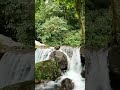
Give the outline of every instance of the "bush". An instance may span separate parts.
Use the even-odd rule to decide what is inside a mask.
[[[65,35],[64,40],[64,45],[75,46],[80,46],[80,41],[81,43],[80,38],[80,31],[78,30],[73,30],[75,31],[70,31]]]
[[[86,46],[99,47],[107,47],[108,45],[109,42],[110,44],[111,35],[112,27],[111,29],[112,21],[111,12],[107,9],[101,9],[97,10],[90,10],[86,12],[90,12],[86,14],[86,22],[87,20],[86,25],[86,38],[85,36],[86,40]]]
[[[65,37],[65,33],[69,30],[69,26],[68,26],[66,21],[64,19],[57,17],[51,17],[50,20],[46,20],[46,21],[42,26],[40,32],[44,33],[43,34],[42,39],[43,43],[53,46],[60,45],[62,45],[64,41],[63,37],[64,38]]]

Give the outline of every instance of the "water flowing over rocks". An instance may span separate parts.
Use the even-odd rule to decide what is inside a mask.
[[[63,72],[61,76],[57,78],[60,78],[56,80],[51,82],[52,81],[48,82],[51,84],[49,85],[40,84],[36,86],[35,90],[61,90],[59,89],[64,90],[85,90],[85,79],[81,76],[82,68],[81,60],[80,55],[80,49],[81,48],[77,47],[61,46],[59,50],[52,49],[50,48],[42,49],[40,48],[36,49],[35,56],[36,54],[36,58],[35,61],[37,65],[38,62],[42,62],[51,59],[49,58],[54,58],[55,62],[56,61],[59,63],[61,63],[60,66],[65,60],[65,64],[59,68],[64,69],[62,68],[66,69],[66,65],[67,63],[67,68],[66,72]],[[44,60],[42,59],[44,56]],[[67,61],[66,63],[66,59],[67,57]],[[55,59],[59,59],[58,60],[55,60]],[[66,83],[69,82],[68,84]],[[71,86],[72,84],[72,88]]]
[[[5,53],[2,57],[0,61],[0,88],[11,85],[18,83],[24,82],[26,81],[30,81],[34,80],[34,51],[32,50],[25,51],[21,50],[23,51],[10,51]]]
[[[55,49],[52,47],[48,48],[37,48],[35,52],[35,63],[36,63],[50,59],[49,58],[50,53],[51,55],[51,51],[52,53]]]
[[[86,65],[86,78],[85,76],[86,80],[86,90],[111,90],[109,76],[108,61],[107,56],[108,58],[108,50],[106,49],[87,49],[85,53]]]

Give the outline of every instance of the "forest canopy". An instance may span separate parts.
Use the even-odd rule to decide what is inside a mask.
[[[51,46],[61,45],[65,45],[78,46],[80,45],[80,38],[79,36],[80,32],[79,28],[80,29],[79,21],[77,16],[76,15],[76,11],[74,7],[70,8],[68,8],[68,6],[63,2],[62,4],[61,1],[58,5],[58,2],[54,0],[48,0],[44,1],[40,0],[41,1],[37,0],[36,0],[36,4],[35,19],[35,25],[36,33],[36,37],[41,37],[42,44],[43,43],[44,43]]]

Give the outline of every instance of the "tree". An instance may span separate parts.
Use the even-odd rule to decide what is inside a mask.
[[[68,26],[66,21],[64,19],[57,17],[51,17],[50,20],[45,20],[47,21],[43,24],[42,25],[40,30],[38,31],[43,33],[42,40],[45,44],[52,45],[52,46],[55,45],[53,46],[58,45],[62,45],[64,41],[63,37],[64,38],[65,37],[65,33],[69,30],[69,26]]]
[[[76,10],[76,14],[77,14],[80,25],[81,35],[83,43],[84,45],[85,43],[85,19],[84,15],[85,9],[85,0],[55,0],[60,4],[61,3],[65,3],[65,4],[67,8],[75,8]]]
[[[32,0],[31,1],[27,0],[3,0],[0,2],[1,6],[4,6],[2,10],[3,11],[1,11],[4,16],[5,17],[1,16],[4,18],[4,30],[9,32],[6,33],[13,34],[9,36],[11,36],[17,39],[15,40],[25,44],[26,45],[31,47],[32,46],[33,48],[34,44],[34,1]],[[8,33],[11,32],[13,33]]]
[[[112,27],[113,25],[112,34],[112,45],[120,45],[120,0],[111,0],[112,7],[113,17],[113,24]]]

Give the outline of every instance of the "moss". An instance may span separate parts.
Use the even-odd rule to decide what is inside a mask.
[[[59,67],[57,62],[52,60],[48,60],[46,61],[40,62],[35,65],[35,79],[38,80],[54,80],[60,76]]]

